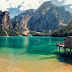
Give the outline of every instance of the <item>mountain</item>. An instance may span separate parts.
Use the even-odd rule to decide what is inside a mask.
[[[29,20],[27,25],[28,25],[29,30],[33,31],[42,32],[50,32],[48,31],[53,32],[56,30],[57,30],[65,25],[67,25],[72,19],[71,14],[67,11],[64,10],[66,9],[62,6],[57,6],[51,3],[51,1],[47,1],[49,2],[45,2],[37,9],[33,15]]]
[[[28,10],[26,12],[22,13],[17,16],[14,17],[13,21],[15,21],[19,24],[19,28],[23,31],[28,30],[27,25],[29,19],[33,16],[34,12],[34,10],[32,9]]]
[[[8,11],[2,12],[1,10],[0,13],[0,24],[2,24],[4,28],[7,28],[5,29],[10,28],[11,22],[10,16]]]
[[[13,17],[15,18],[11,20],[10,17],[10,15],[8,11],[2,12],[1,10],[0,13],[0,36],[23,36],[27,35],[32,36],[46,36],[50,35],[55,31],[65,26],[71,21],[72,21],[72,15],[67,11],[64,10],[66,9],[62,6],[57,6],[51,3],[51,1],[47,1],[49,2],[45,2],[36,10],[31,9],[24,12],[25,13],[18,14],[20,15]]]
[[[0,11],[0,36],[19,36],[16,32],[12,30],[12,22],[11,21],[9,12],[7,11],[4,12]]]
[[[60,29],[52,34],[53,37],[63,37],[72,36],[72,20],[69,24],[61,29]]]

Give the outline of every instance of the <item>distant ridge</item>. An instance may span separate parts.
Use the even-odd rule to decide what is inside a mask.
[[[68,25],[57,31],[52,34],[53,37],[63,37],[72,36],[72,20]]]

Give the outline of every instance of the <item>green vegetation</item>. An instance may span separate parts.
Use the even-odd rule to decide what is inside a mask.
[[[6,33],[5,33],[3,28],[1,23],[0,25],[0,36],[6,36]]]
[[[16,32],[11,30],[7,30],[8,35],[11,36],[19,36]]]
[[[0,29],[0,36],[6,36],[6,33],[4,32],[5,31]]]
[[[8,29],[10,30],[8,30],[4,28],[3,27],[1,23],[0,28],[0,36],[8,36],[6,35],[13,36],[19,36],[15,31]]]
[[[71,21],[68,25],[57,31],[52,34],[53,37],[63,37],[72,36],[72,23]]]

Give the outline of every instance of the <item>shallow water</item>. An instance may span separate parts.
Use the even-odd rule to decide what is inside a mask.
[[[0,72],[66,72],[70,71],[72,72],[71,65],[60,61],[61,59],[62,61],[62,57],[59,61],[60,55],[58,55],[58,49],[56,52],[56,42],[60,42],[65,41],[63,40],[67,38],[61,37],[0,37]],[[61,54],[65,54],[62,52],[64,51],[62,47],[61,49]],[[69,69],[67,69],[68,67],[66,66],[69,66]]]

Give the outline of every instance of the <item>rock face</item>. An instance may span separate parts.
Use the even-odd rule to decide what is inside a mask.
[[[35,12],[28,22],[28,24],[29,30],[34,31],[42,32],[47,31],[51,31],[52,32],[59,29],[60,27],[60,25],[64,24],[68,24],[72,19],[71,18],[71,14],[67,11],[65,11],[65,8],[60,6],[57,6],[51,3],[51,1],[50,1],[43,3]]]
[[[27,24],[29,20],[33,15],[34,14],[34,10],[30,9],[30,10],[25,11],[27,12],[22,13],[17,16],[15,16],[13,20],[17,22],[19,25],[19,29],[24,30],[28,30],[27,25]]]
[[[20,30],[19,25],[16,21],[12,21],[11,28],[11,29],[15,31],[19,31]]]
[[[7,11],[4,12],[0,11],[0,24],[2,24],[4,28],[9,29],[12,27],[9,25],[11,25],[11,21],[9,12]]]
[[[14,30],[13,32],[12,22],[11,21],[9,12],[7,11],[4,12],[0,11],[0,36],[19,36]]]

